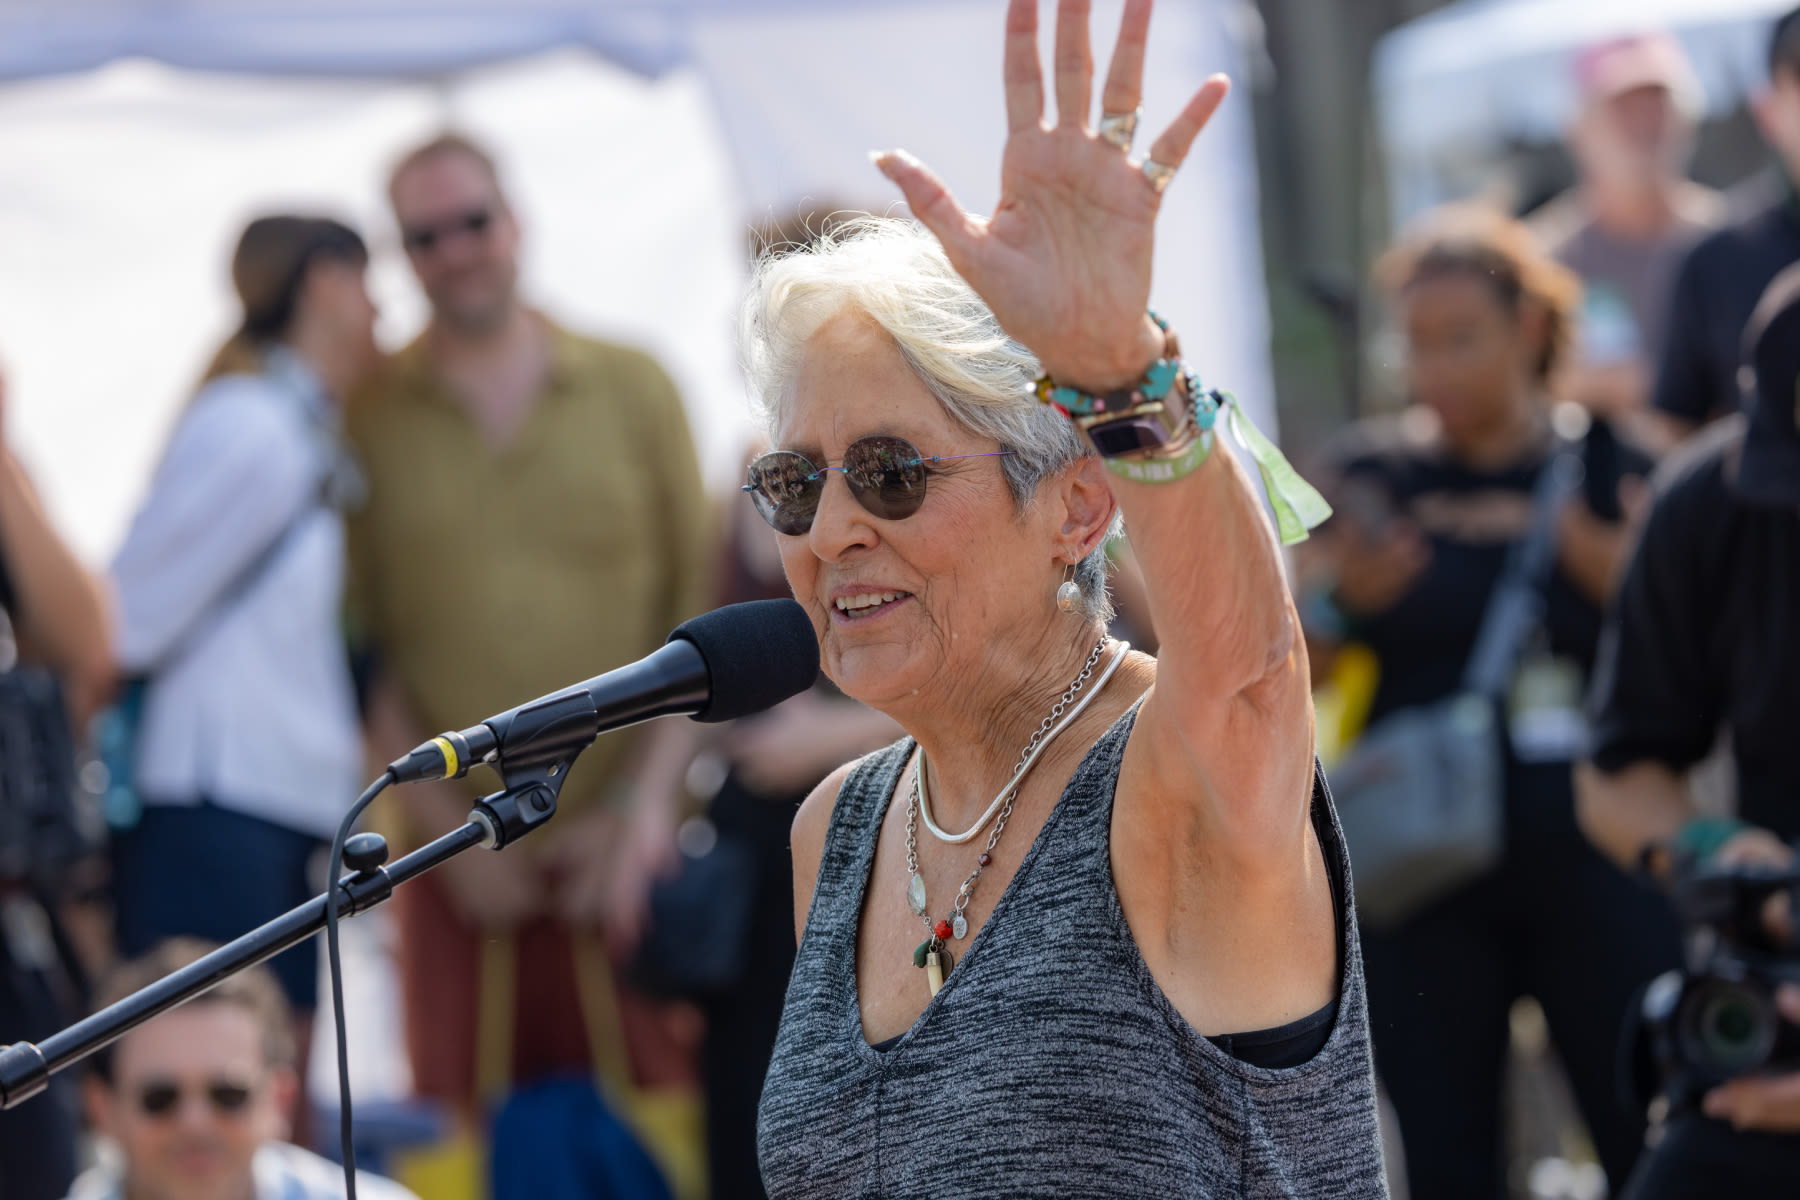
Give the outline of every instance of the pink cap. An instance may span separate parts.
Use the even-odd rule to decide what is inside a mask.
[[[1603,42],[1586,48],[1576,57],[1575,74],[1584,102],[1593,104],[1641,87],[1662,87],[1667,89],[1683,108],[1692,108],[1700,101],[1700,87],[1690,62],[1677,39],[1665,33],[1650,33]]]

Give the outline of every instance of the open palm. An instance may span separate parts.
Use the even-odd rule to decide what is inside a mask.
[[[955,268],[985,300],[1008,333],[1036,353],[1046,371],[1060,382],[1098,391],[1132,381],[1161,350],[1160,336],[1144,317],[1151,285],[1154,226],[1162,197],[1141,168],[1090,128],[1093,71],[1086,0],[1062,0],[1058,11],[1055,54],[1058,125],[1044,124],[1044,89],[1037,48],[1037,0],[1011,0],[1007,20],[1004,75],[1010,133],[1002,161],[1001,199],[991,219],[965,213],[935,174],[903,150],[877,156],[877,166],[900,187],[915,215],[938,237]],[[1101,102],[1106,113],[1130,113],[1138,107],[1152,0],[1128,0]],[[1229,89],[1223,75],[1208,79],[1149,149],[1149,160],[1176,168]]]

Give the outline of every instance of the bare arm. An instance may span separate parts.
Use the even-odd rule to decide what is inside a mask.
[[[20,464],[0,440],[0,547],[4,548],[9,576],[17,593],[17,611],[11,615],[22,656],[52,668],[61,676],[73,727],[81,729],[112,688],[113,660],[103,591],[96,577],[82,566],[52,526]]]
[[[1684,779],[1667,765],[1643,760],[1615,773],[1608,774],[1587,763],[1578,764],[1575,774],[1578,822],[1589,841],[1625,870],[1636,870],[1645,847],[1670,841],[1694,813]]]
[[[1603,609],[1609,602],[1631,545],[1631,533],[1627,523],[1602,520],[1578,497],[1568,504],[1559,517],[1556,555],[1558,564],[1588,600]]]
[[[1158,795],[1193,799],[1191,816],[1231,854],[1286,875],[1301,858],[1310,785],[1312,739],[1306,656],[1274,536],[1244,473],[1229,454],[1217,449],[1199,469],[1178,482],[1142,485],[1108,477],[1094,459],[1083,464],[1083,478],[1111,485],[1143,564],[1152,620],[1160,635],[1158,683],[1140,718]],[[1059,383],[1096,393],[1129,385],[1164,351],[1163,337],[1148,317],[1154,232],[1162,195],[1130,158],[1089,131],[1093,71],[1085,4],[1060,7],[1054,58],[1058,124],[1046,126],[1035,0],[1013,0],[1007,19],[1005,78],[1010,136],[1003,156],[1001,199],[990,219],[966,214],[930,170],[900,151],[878,157],[877,166],[902,189],[913,212],[941,241],[951,263],[989,305],[1004,328],[1037,355],[1045,372]],[[1101,102],[1103,111],[1132,112],[1140,100],[1151,5],[1137,0],[1127,5]],[[1219,75],[1204,83],[1149,149],[1147,159],[1176,168],[1226,95],[1228,83]]]
[[[1216,449],[1211,460],[1191,476],[1174,484],[1143,485],[1114,481],[1114,490],[1145,565],[1145,582],[1156,627],[1168,631],[1159,649],[1157,684],[1139,720],[1149,737],[1158,780],[1164,793],[1193,796],[1200,828],[1244,865],[1290,863],[1305,830],[1312,777],[1312,719],[1309,665],[1295,610],[1286,586],[1276,539],[1244,472],[1232,455]]]

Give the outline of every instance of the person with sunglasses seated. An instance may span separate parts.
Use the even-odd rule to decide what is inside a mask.
[[[103,1140],[99,1162],[76,1179],[67,1200],[337,1200],[345,1195],[343,1168],[284,1140],[299,1092],[292,1026],[282,991],[270,969],[258,966],[226,978],[212,990],[137,1027],[90,1058],[84,1098],[88,1120]],[[105,1007],[206,955],[214,946],[194,939],[171,939],[113,970],[97,991],[96,1008]],[[414,1200],[412,1193],[386,1179],[359,1171],[358,1194],[368,1200]]]
[[[1149,315],[1153,234],[1163,189],[1228,89],[1220,76],[1200,87],[1138,164],[1127,152],[1139,99],[1150,4],[1128,3],[1097,126],[1091,126],[1087,4],[1062,4],[1056,37],[1057,126],[1045,125],[1034,0],[1013,0],[1007,20],[1006,91],[1010,132],[995,215],[970,217],[919,162],[900,150],[876,156],[921,223],[871,218],[760,265],[745,312],[746,358],[775,449],[750,466],[748,495],[775,531],[788,583],[818,629],[823,670],[842,691],[895,718],[907,737],[830,775],[804,802],[792,826],[798,952],[760,1110],[759,1160],[770,1197],[1063,1195],[1385,1197],[1365,999],[1343,842],[1314,755],[1307,661],[1279,550],[1329,510],[1231,403],[1198,378],[1165,324]],[[1107,637],[1104,541],[1121,514],[1141,562],[1161,650],[1155,660]],[[1218,442],[1237,438],[1260,468],[1277,516],[1272,529],[1246,471]]]

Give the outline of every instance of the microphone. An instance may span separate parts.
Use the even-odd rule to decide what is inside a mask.
[[[765,600],[731,605],[698,616],[676,628],[662,648],[638,661],[486,719],[481,724],[433,737],[387,767],[396,783],[459,778],[480,762],[498,762],[513,769],[560,761],[584,749],[601,733],[666,715],[687,714],[702,722],[723,722],[762,711],[810,688],[819,674],[818,640],[802,607],[793,600]]]

